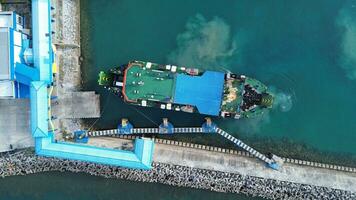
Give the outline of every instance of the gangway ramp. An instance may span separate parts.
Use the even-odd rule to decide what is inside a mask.
[[[128,133],[120,133],[119,129],[102,130],[94,131],[89,131],[87,132],[87,136],[91,137],[104,136],[110,136],[120,134],[132,134],[130,135],[137,134],[137,135],[144,134],[164,134],[162,133],[161,133],[159,128],[134,128]],[[175,134],[194,133],[204,133],[203,128],[199,127],[183,127],[181,128],[173,128],[173,132],[171,133],[163,133],[166,134]]]
[[[239,147],[243,149],[251,154],[256,157],[270,165],[273,164],[273,161],[257,151],[251,147],[245,144],[245,143],[238,139],[221,129],[217,127],[215,129],[217,133],[227,139],[232,142]]]

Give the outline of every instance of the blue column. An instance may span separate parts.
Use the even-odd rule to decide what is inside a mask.
[[[32,19],[33,51],[34,65],[39,71],[39,77],[41,81],[46,81],[49,85],[52,81],[52,70],[53,56],[51,44],[52,43],[51,38],[51,24],[49,16],[50,16],[50,2],[47,0],[32,0]]]

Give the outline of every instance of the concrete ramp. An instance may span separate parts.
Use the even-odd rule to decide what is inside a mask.
[[[12,150],[10,146],[14,149],[30,147],[34,147],[34,141],[31,135],[30,128],[30,123],[29,119],[30,115],[30,103],[28,99],[0,99],[0,152],[8,151]]]
[[[100,116],[100,95],[96,94],[92,91],[84,92],[72,92],[64,93],[58,100],[58,105],[52,107],[55,112],[60,118],[69,119],[92,118],[99,118]]]

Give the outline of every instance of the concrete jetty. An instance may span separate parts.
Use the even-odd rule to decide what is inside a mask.
[[[100,117],[100,96],[91,90],[87,92],[71,92],[63,93],[56,102],[53,103],[53,111],[56,116],[61,118],[68,119],[96,118]]]
[[[341,171],[336,169],[321,168],[326,164],[319,163],[321,167],[314,167],[306,163],[312,163],[307,161],[302,161],[298,164],[288,162],[284,163],[280,170],[273,170],[264,166],[263,162],[259,161],[245,153],[230,149],[224,149],[216,147],[212,148],[204,145],[179,142],[175,141],[159,139],[155,139],[156,143],[153,158],[153,162],[182,166],[206,170],[211,170],[231,173],[262,178],[301,184],[313,185],[320,187],[326,187],[341,190],[356,192],[356,172]],[[129,149],[133,147],[132,137],[122,135],[128,139],[124,139],[104,137],[90,138],[88,145],[92,145],[118,149]]]
[[[234,173],[251,176],[282,181],[326,187],[349,191],[356,192],[356,173],[344,172],[328,169],[324,169],[308,166],[285,163],[278,171],[267,168],[263,165],[263,163],[253,158],[219,152],[214,152],[196,148],[186,148],[178,146],[172,147],[172,145],[158,144],[155,149],[154,160],[156,162],[193,167],[210,170]]]
[[[52,6],[56,8],[52,12],[52,17],[55,21],[52,26],[52,29],[56,32],[53,36],[53,43],[56,48],[56,61],[58,68],[58,73],[55,79],[56,88],[54,90],[54,94],[58,96],[58,99],[53,104],[53,111],[58,119],[54,121],[55,126],[58,127],[58,132],[65,130],[68,131],[72,131],[84,128],[82,118],[95,118],[100,117],[100,100],[99,95],[92,91],[82,91],[82,76],[80,56],[81,56],[80,41],[80,0],[62,0],[64,1],[52,0]],[[58,138],[62,138],[59,135]]]

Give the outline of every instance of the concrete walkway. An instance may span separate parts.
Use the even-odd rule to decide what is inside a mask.
[[[58,105],[53,105],[52,110],[53,108],[53,114],[57,117],[64,119],[72,119],[95,118],[100,118],[100,96],[92,91],[86,91],[82,92],[70,92],[64,93],[57,99]]]
[[[280,170],[278,171],[265,167],[265,163],[255,158],[211,151],[194,148],[183,147],[174,145],[161,144],[156,142],[154,149],[153,162],[156,162],[211,170],[234,173],[251,176],[290,182],[326,187],[354,192],[356,192],[356,173],[340,171],[287,163],[283,164]],[[89,139],[89,145],[118,149],[132,149],[133,145],[132,140],[109,137],[95,137]]]
[[[222,153],[190,148],[161,144],[156,144],[153,158],[154,162],[158,162],[204,169],[228,172],[251,176],[278,180],[313,185],[349,191],[356,192],[356,173],[343,172],[334,170],[310,167],[286,163],[282,166],[280,170],[276,171],[265,167],[263,163],[254,158]]]
[[[30,112],[30,104],[28,99],[13,99],[5,100],[1,99],[0,102],[0,152],[8,151],[11,150],[9,145],[13,145],[13,149],[19,148],[34,147],[34,141],[31,135],[30,130],[29,118]]]

